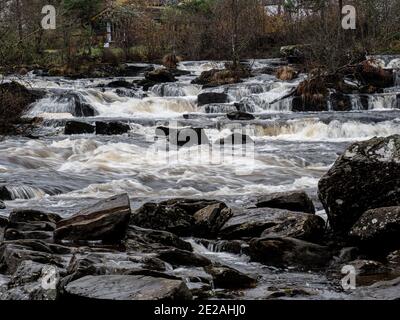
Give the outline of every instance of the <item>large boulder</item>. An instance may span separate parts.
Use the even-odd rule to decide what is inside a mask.
[[[179,236],[190,236],[197,235],[212,236],[211,231],[216,233],[223,223],[229,216],[229,211],[226,211],[226,205],[218,201],[187,199],[172,199],[158,204],[154,203],[147,203],[133,213],[131,217],[130,223],[140,227],[172,232]],[[210,233],[205,234],[205,230],[210,230]],[[215,207],[208,207],[215,205]],[[204,209],[204,211],[199,211]]]
[[[60,241],[65,240],[77,241],[82,240],[101,240],[107,242],[116,242],[124,239],[125,238],[131,212],[129,197],[126,193],[122,195],[115,196],[97,203],[89,208],[85,209],[70,217],[57,222],[57,227],[55,231],[55,239]]]
[[[70,91],[62,94],[56,97],[56,99],[51,103],[61,104],[65,105],[66,104],[70,106],[69,111],[74,117],[91,117],[96,116],[99,114],[90,104],[86,102],[82,94],[80,93]]]
[[[346,151],[335,163],[326,175],[322,177],[319,183],[319,197],[328,215],[329,221],[333,230],[340,233],[347,233],[364,212],[370,209],[400,205],[400,135],[395,135],[384,138],[374,138],[370,140],[356,143],[350,146]]]
[[[161,300],[165,301],[182,300],[191,300],[192,296],[189,290],[182,280],[178,280],[168,279],[144,276],[130,275],[104,275],[100,276],[87,276],[74,281],[68,284],[65,288],[65,299],[81,300],[84,299],[109,300]]]
[[[145,75],[145,79],[149,81],[152,81],[156,83],[175,82],[176,80],[175,76],[172,74],[170,70],[166,69],[161,69],[161,68],[153,71],[147,72]]]
[[[293,192],[289,192],[275,193],[267,195],[260,196],[257,200],[256,206],[260,208],[265,207],[283,209],[298,212],[303,212],[311,214],[315,214],[315,208],[312,201],[305,191],[295,191]]]
[[[266,208],[260,208],[256,209],[251,209],[235,211],[234,216],[224,225],[219,234],[223,239],[257,238],[263,235],[277,235],[296,238],[309,241],[319,241],[324,233],[325,222],[321,217],[311,214],[292,212],[280,209]]]
[[[369,210],[362,215],[359,220],[355,223],[350,232],[350,235],[356,242],[369,250],[373,250],[374,249],[380,252],[393,249],[392,250],[400,248],[400,206],[396,207],[390,207],[373,209]]]
[[[157,255],[158,258],[176,267],[182,266],[199,267],[203,267],[211,265],[211,261],[207,258],[201,255],[188,251],[177,249],[169,249],[159,252]]]
[[[210,104],[227,103],[229,100],[229,98],[227,94],[226,93],[212,92],[205,92],[198,95],[198,107]]]
[[[296,239],[283,237],[264,237],[266,238],[253,239],[250,243],[250,256],[253,261],[260,262],[267,265],[281,267],[298,267],[306,269],[312,269],[326,266],[332,257],[332,254],[327,247],[322,246]]]

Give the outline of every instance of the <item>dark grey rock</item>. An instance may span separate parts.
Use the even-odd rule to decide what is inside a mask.
[[[158,258],[169,263],[174,266],[187,266],[202,267],[206,266],[211,265],[211,261],[207,258],[198,254],[191,252],[178,249],[170,249],[168,250],[162,251],[157,254]]]
[[[400,206],[398,207],[392,207],[372,209],[364,213],[356,223],[355,223],[350,232],[350,236],[365,249],[380,251],[393,250],[400,247]]]
[[[266,265],[280,267],[297,267],[309,270],[323,267],[327,265],[333,255],[327,247],[322,246],[296,239],[280,237],[267,237],[265,238],[253,239],[250,243],[250,256],[253,261],[260,262]]]
[[[253,288],[257,285],[257,280],[251,277],[246,275],[239,271],[229,267],[224,266],[212,265],[214,266],[209,266],[204,269],[213,277],[213,283],[216,288],[231,289],[244,289]]]
[[[339,233],[346,233],[354,225],[364,212],[370,209],[400,205],[400,135],[396,135],[384,138],[374,138],[370,140],[356,143],[350,146],[329,171],[319,182],[319,196],[328,215],[330,224],[333,230]]]
[[[208,104],[217,103],[224,103],[229,102],[229,97],[226,93],[210,92],[205,92],[198,95],[198,106],[203,106]]]
[[[55,238],[58,240],[70,240],[74,241],[85,240],[101,240],[107,242],[116,242],[125,239],[130,216],[131,215],[130,202],[127,194],[122,194],[124,195],[115,196],[97,203],[89,208],[83,210],[71,217],[62,220],[57,223],[57,228],[55,231]]]
[[[131,127],[127,124],[120,122],[115,121],[111,122],[96,121],[96,134],[99,135],[121,135],[129,132]]]
[[[295,191],[293,192],[289,192],[277,193],[266,195],[260,196],[257,200],[256,206],[260,208],[265,207],[283,209],[296,212],[303,212],[311,214],[315,214],[315,208],[312,201],[305,191]]]
[[[87,276],[74,281],[68,284],[65,288],[65,298],[77,300],[84,299],[115,300],[179,300],[191,300],[192,296],[184,281],[143,276],[128,275],[104,275],[102,276]]]
[[[92,125],[88,123],[79,121],[73,121],[67,121],[65,127],[64,133],[67,135],[71,135],[90,134],[94,134],[96,129],[95,126]]]

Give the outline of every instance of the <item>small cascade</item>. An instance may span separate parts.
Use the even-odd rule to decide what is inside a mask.
[[[211,104],[203,106],[202,106],[200,110],[198,111],[211,114],[223,113],[227,113],[237,111],[237,107],[235,105],[229,104]]]
[[[363,104],[360,96],[355,94],[353,95],[349,95],[350,99],[351,106],[352,110],[357,111],[359,111],[364,110],[364,106]]]
[[[22,199],[26,199],[41,198],[45,196],[46,194],[44,191],[39,188],[26,185],[19,185],[15,186],[7,186],[3,187],[3,192],[8,192],[9,196],[10,196],[11,200]]]
[[[371,95],[369,96],[368,105],[368,109],[371,110],[379,110],[396,109],[398,105],[397,102],[397,94],[395,93],[386,93],[388,94]]]
[[[183,83],[161,83],[163,84],[158,84],[154,86],[150,89],[152,93],[159,97],[174,97],[193,96],[197,96],[201,91],[201,87],[197,85],[187,84]]]
[[[87,93],[79,92],[80,91],[75,92],[67,91],[69,92],[57,93],[50,93],[49,95],[35,103],[28,112],[26,116],[40,116],[44,114],[65,114],[63,115],[69,114],[73,116],[78,117],[93,116],[97,114],[97,113],[87,98]]]

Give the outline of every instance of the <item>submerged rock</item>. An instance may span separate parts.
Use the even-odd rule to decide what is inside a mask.
[[[99,135],[121,135],[129,132],[131,127],[127,124],[120,122],[112,121],[114,122],[107,122],[97,121],[96,124],[96,134]]]
[[[156,137],[163,137],[167,138],[169,143],[175,146],[184,147],[190,147],[198,145],[209,144],[209,140],[203,128],[195,128],[191,127],[185,128],[172,128],[160,126],[156,130]]]
[[[359,244],[369,250],[376,250],[378,251],[396,249],[400,247],[400,206],[396,207],[392,207],[372,209],[364,213],[356,223],[355,223],[350,232],[350,236]]]
[[[226,103],[229,102],[229,98],[227,94],[226,93],[212,92],[205,92],[198,95],[198,107],[210,104]]]
[[[328,215],[329,221],[333,230],[337,232],[346,233],[354,225],[364,212],[370,209],[400,205],[400,135],[395,135],[384,138],[374,138],[370,140],[356,143],[350,146],[346,151],[335,163],[326,175],[322,177],[319,183],[319,196]]]
[[[250,242],[250,256],[253,261],[260,262],[267,265],[281,267],[291,267],[295,266],[307,269],[313,269],[326,266],[332,257],[332,254],[327,247],[322,246],[296,239],[283,237],[264,237],[266,238],[254,239]]]
[[[91,134],[95,133],[96,128],[92,125],[91,124],[79,121],[67,121],[65,127],[64,133],[67,135],[89,134]]]
[[[117,242],[125,238],[131,212],[129,198],[127,194],[122,194],[124,195],[115,196],[97,203],[89,208],[85,209],[69,218],[63,219],[57,223],[57,228],[55,231],[55,237],[57,241],[66,240],[78,241],[81,240],[101,240],[107,242]]]
[[[2,210],[6,208],[6,206],[4,202],[0,200],[0,210]]]
[[[312,201],[309,197],[306,192],[302,191],[294,191],[296,192],[291,192],[275,193],[267,195],[260,196],[257,200],[256,206],[260,208],[265,207],[283,209],[291,211],[299,212],[303,212],[311,214],[315,214],[315,208]]]
[[[87,276],[74,281],[68,284],[65,288],[65,296],[62,298],[75,300],[86,299],[115,300],[175,300],[191,300],[192,296],[184,281],[143,276],[127,275],[104,275],[102,276]]]
[[[255,116],[249,113],[240,111],[232,111],[234,112],[227,113],[227,117],[229,120],[236,121],[247,121],[254,120],[255,118]]]
[[[253,144],[255,143],[253,139],[247,135],[245,134],[238,133],[234,133],[224,138],[222,138],[216,141],[216,144],[223,145],[240,145]]]

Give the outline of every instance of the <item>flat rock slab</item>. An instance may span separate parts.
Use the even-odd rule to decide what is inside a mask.
[[[191,294],[184,281],[143,276],[117,275],[105,275],[103,276],[86,276],[70,283],[65,288],[66,298],[79,299],[121,300],[192,300]]]
[[[100,240],[108,242],[113,242],[122,240],[125,238],[131,212],[130,203],[129,198],[127,194],[123,194],[101,201],[89,208],[83,210],[70,218],[64,219],[58,222],[55,232],[55,239],[60,240],[68,240],[72,241],[87,240]]]
[[[256,206],[261,208],[262,207],[277,208],[282,209],[299,212],[303,212],[313,214],[315,214],[315,208],[312,201],[309,197],[306,192],[302,191],[297,191],[295,192],[290,192],[276,193],[262,196],[258,198]]]

